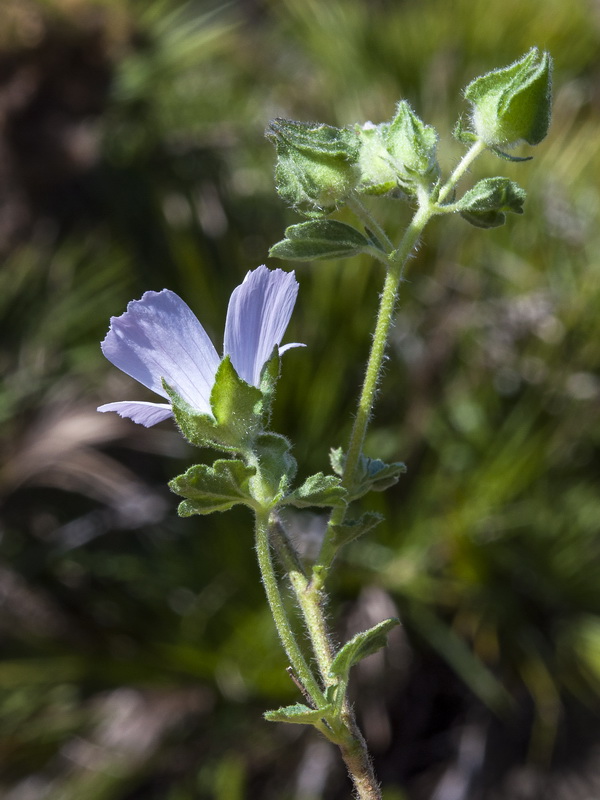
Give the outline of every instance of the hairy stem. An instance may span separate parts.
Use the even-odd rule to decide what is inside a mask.
[[[274,619],[277,631],[294,672],[314,702],[315,706],[324,706],[326,702],[323,692],[307,663],[294,634],[281,595],[271,556],[269,537],[269,510],[256,510],[256,549],[260,571],[270,609]]]
[[[324,610],[325,600],[324,593],[316,588],[313,582],[309,582],[296,553],[278,519],[272,516],[271,529],[271,537],[280,559],[288,575],[299,605],[320,671],[324,686],[334,686],[338,679],[331,678],[329,674],[334,655],[333,646],[326,622]],[[347,698],[344,697],[340,719],[330,721],[329,738],[338,745],[354,786],[358,800],[381,800],[381,793],[372,766],[365,740],[357,725],[353,710]]]
[[[403,276],[405,266],[425,226],[434,212],[428,203],[419,207],[406,231],[398,248],[389,255],[389,264],[381,297],[371,349],[366,367],[365,375],[347,451],[342,479],[343,485],[351,491],[355,478],[382,368],[387,342],[393,319],[399,286]],[[346,508],[337,508],[332,513],[319,555],[314,567],[312,580],[317,590],[322,587],[336,551],[334,536],[335,527],[344,521]]]
[[[461,179],[475,159],[485,150],[487,146],[482,140],[478,140],[470,148],[458,164],[438,194],[437,202],[441,205],[459,181]]]
[[[486,149],[485,143],[478,139],[463,157],[439,192],[435,203],[424,192],[419,198],[419,206],[397,249],[388,254],[388,267],[379,307],[373,338],[355,418],[348,445],[342,478],[343,485],[351,492],[355,479],[380,377],[390,330],[392,325],[399,287],[402,280],[406,264],[429,220],[441,211],[440,206],[468,170],[473,161]],[[332,512],[319,555],[313,568],[312,582],[317,590],[322,589],[337,549],[334,533],[336,526],[344,522],[347,508],[337,508]],[[356,197],[349,204],[365,225],[375,231],[387,245],[391,245],[391,241]]]

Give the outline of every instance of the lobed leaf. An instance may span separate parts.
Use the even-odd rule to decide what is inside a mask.
[[[329,475],[320,472],[311,476],[299,487],[284,498],[284,503],[299,508],[314,507],[340,507],[346,505],[347,494],[346,490],[341,484],[340,477]]]
[[[180,504],[178,511],[181,516],[190,516],[194,514],[208,514],[219,511],[225,511],[237,504],[243,504],[253,507],[254,503],[250,492],[249,481],[256,473],[256,468],[245,465],[241,460],[219,459],[211,466],[202,464],[192,466],[185,473],[169,481],[169,488],[175,493],[187,499]]]

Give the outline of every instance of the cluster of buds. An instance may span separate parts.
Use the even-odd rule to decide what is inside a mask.
[[[392,121],[376,125],[370,122],[352,127],[339,128],[321,124],[278,119],[271,122],[266,135],[274,142],[277,152],[276,181],[278,192],[288,204],[310,217],[325,217],[346,203],[352,194],[383,195],[411,200],[425,193],[430,195],[438,184],[440,172],[436,154],[438,135],[434,127],[424,124],[404,99],[398,105]],[[539,143],[546,135],[550,122],[552,61],[548,54],[533,48],[511,66],[493,71],[475,79],[465,89],[464,96],[473,105],[469,127],[457,126],[454,134],[465,143],[481,142],[499,155],[523,141],[531,145]]]

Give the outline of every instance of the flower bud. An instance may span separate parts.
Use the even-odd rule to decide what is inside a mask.
[[[473,80],[464,91],[465,98],[473,104],[471,123],[475,134],[490,147],[512,147],[522,140],[532,145],[538,144],[546,135],[550,124],[552,77],[552,60],[549,54],[534,47],[518,61],[508,67],[492,71]]]
[[[329,214],[344,203],[360,179],[360,171],[357,164],[360,150],[359,141],[355,131],[344,128],[339,128],[317,123],[298,122],[276,118],[269,125],[265,136],[273,141],[277,150],[276,183],[278,192],[285,201],[308,216],[321,216]]]
[[[424,185],[432,186],[438,178],[440,170],[437,161],[436,152],[438,137],[436,130],[431,126],[426,126],[413,111],[407,101],[400,101],[397,107],[396,115],[390,124],[385,136],[387,149],[393,159],[398,172],[400,182],[405,186]]]
[[[360,165],[361,171],[361,180],[357,190],[367,194],[391,194],[398,196],[416,195],[419,187],[431,187],[439,177],[439,168],[436,157],[436,149],[438,137],[434,128],[426,125],[416,116],[406,101],[398,103],[396,115],[391,122],[378,125],[368,123],[357,130],[361,143]]]
[[[359,164],[361,175],[358,191],[365,194],[376,195],[383,195],[398,189],[398,175],[386,146],[385,134],[390,125],[385,123],[378,125],[369,122],[357,127],[357,131],[361,145]]]

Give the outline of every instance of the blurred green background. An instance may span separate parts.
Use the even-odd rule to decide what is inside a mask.
[[[326,0],[237,0],[226,4],[161,0],[3,0],[0,6],[0,613],[0,795],[10,800],[340,800],[351,792],[336,754],[311,731],[264,723],[263,710],[298,699],[261,592],[247,513],[180,520],[165,482],[199,458],[168,422],[149,430],[94,410],[99,403],[145,397],[143,390],[104,360],[99,348],[110,318],[147,289],[172,288],[184,297],[219,344],[229,293],[298,217],[279,201],[272,182],[274,152],[262,135],[269,118],[279,116],[338,124],[389,120],[400,97],[441,132],[441,163],[449,170],[462,151],[449,132],[465,107],[459,91],[478,74],[513,61],[533,45],[552,51],[556,64],[554,126],[529,163],[511,165],[486,154],[474,167],[474,177],[507,174],[529,191],[525,214],[498,230],[478,231],[459,218],[434,220],[409,271],[367,449],[370,455],[406,461],[409,473],[395,489],[365,501],[388,521],[345,552],[332,581],[331,619],[339,640],[396,612],[405,624],[386,649],[354,669],[355,704],[388,800],[588,799],[600,796],[600,186],[600,6],[593,0]],[[327,467],[327,449],[346,442],[382,278],[380,266],[358,259],[297,266],[301,294],[286,339],[309,345],[285,356],[273,427],[293,439],[302,476]],[[320,520],[306,514],[296,522],[308,547]],[[386,205],[387,226],[400,232],[408,210]]]

